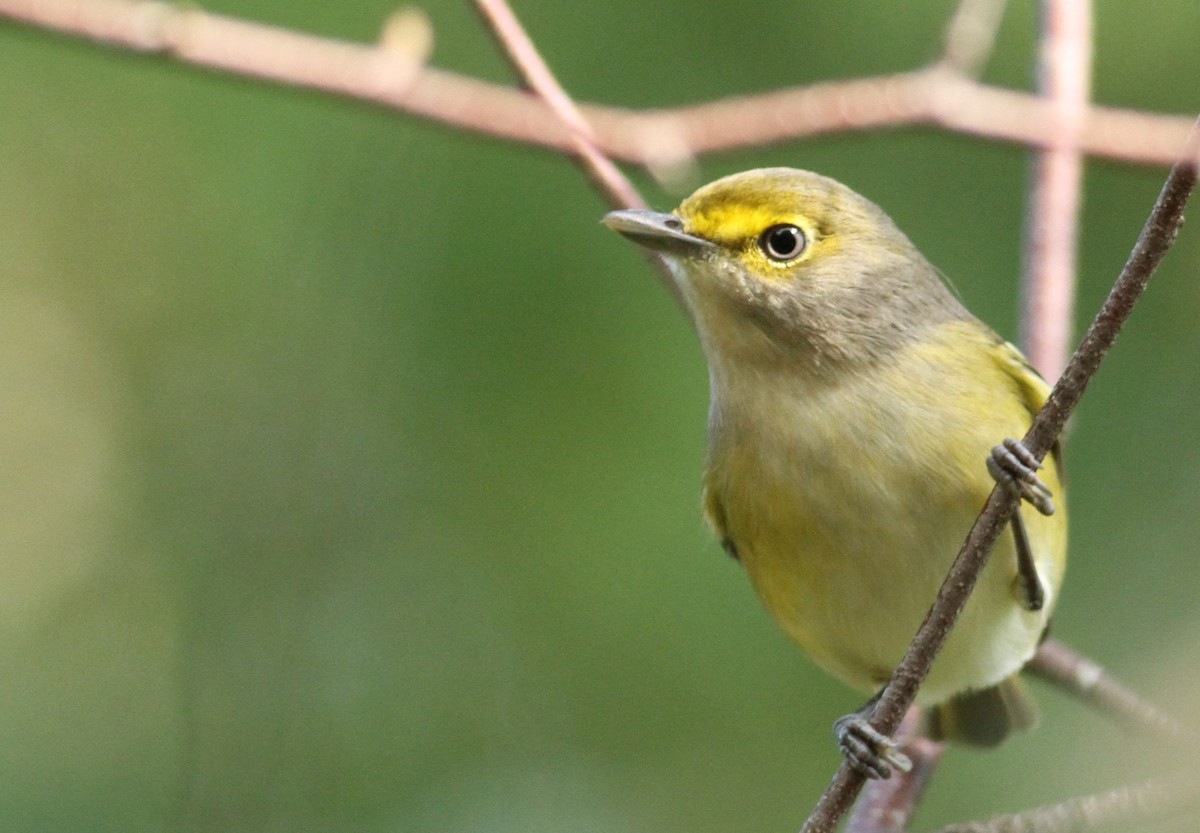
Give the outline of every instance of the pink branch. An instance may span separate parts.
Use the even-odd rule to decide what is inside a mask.
[[[560,150],[574,150],[570,131],[544,101],[528,93],[421,65],[421,58],[390,47],[339,42],[150,0],[0,0],[0,17],[133,50],[159,53],[199,66],[369,101],[457,128],[526,144]],[[653,167],[700,153],[723,151],[827,133],[908,124],[935,124],[956,132],[1037,147],[1051,147],[1060,137],[1051,106],[1038,97],[977,83],[945,65],[915,72],[786,89],[686,107],[638,112],[611,107],[581,106],[579,111],[595,133],[598,148],[610,157]],[[1170,165],[1187,134],[1190,119],[1093,106],[1087,112],[1079,146],[1090,155],[1132,162]]]
[[[578,107],[556,80],[511,9],[504,0],[477,0],[477,6],[483,14],[514,64],[533,90],[544,100],[569,132],[571,144],[591,177],[604,192],[613,208],[645,208],[645,202],[629,181],[598,148],[595,135]]]
[[[1006,0],[961,0],[947,29],[944,48],[943,63],[974,79],[981,74],[991,54],[1007,3]]]
[[[1152,735],[1160,742],[1196,746],[1197,734],[1193,727],[1186,726],[1134,692],[1095,663],[1054,639],[1048,639],[1041,646],[1026,670],[1066,691],[1103,714],[1132,729]]]
[[[554,76],[505,0],[475,0],[489,26],[517,70],[535,92],[545,100],[562,125],[567,128],[572,149],[593,182],[604,194],[613,208],[645,208],[645,202],[635,188],[616,166],[597,146],[595,136],[585,117]],[[679,288],[664,261],[651,255],[647,255],[663,286],[681,308],[686,310]]]
[[[1084,130],[1090,86],[1091,48],[1091,12],[1089,0],[1045,0],[1039,79],[1040,91],[1054,103],[1052,117],[1057,129],[1055,142],[1037,155],[1028,216],[1026,258],[1022,284],[1023,307],[1021,340],[1032,363],[1049,379],[1056,378],[1064,366],[1070,347],[1076,278],[1076,254],[1084,159],[1079,140]]]

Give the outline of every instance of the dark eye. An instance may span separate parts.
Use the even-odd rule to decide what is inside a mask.
[[[787,262],[800,256],[806,248],[806,239],[804,233],[799,227],[789,224],[780,224],[771,227],[762,233],[759,239],[759,246],[767,257],[778,262]]]

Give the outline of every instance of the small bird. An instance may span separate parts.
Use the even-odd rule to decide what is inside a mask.
[[[1019,508],[918,694],[918,703],[928,707],[925,731],[933,737],[991,747],[1036,719],[1036,708],[1016,676],[1042,640],[1064,576],[1067,537],[1058,447],[1052,450],[1044,470],[1020,442],[1050,390],[1017,349],[968,312],[929,263],[882,209],[836,180],[801,170],[774,167],[735,174],[703,186],[670,214],[641,210],[612,211],[602,222],[665,260],[694,323],[708,364],[711,394],[703,503],[708,522],[728,553],[742,565],[767,610],[816,663],[853,688],[876,694],[862,709],[835,722],[835,734],[848,761],[868,777],[885,778],[910,763],[893,741],[869,725],[870,710],[918,628],[978,513],[997,481],[1018,492],[1035,511]]]

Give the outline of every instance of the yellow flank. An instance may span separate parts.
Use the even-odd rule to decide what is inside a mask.
[[[834,180],[804,171],[776,168],[737,174],[703,187],[671,215],[618,211],[605,219],[613,228],[660,254],[671,268],[695,322],[710,368],[711,397],[704,505],[713,530],[743,566],[765,606],[790,636],[820,665],[854,688],[873,693],[888,679],[922,620],[994,482],[985,465],[992,448],[1008,437],[1022,437],[1049,390],[1019,353],[961,307],[931,266],[877,206]],[[1018,578],[1014,538],[1006,531],[918,698],[929,705],[953,702],[1004,682],[1030,659],[1048,623],[1062,581],[1066,554],[1066,509],[1057,461],[1049,457],[1040,476],[1053,493],[1058,512],[1045,517],[1026,504],[1020,509],[1047,602],[1040,610],[1029,611]],[[1006,685],[1004,695],[978,699],[961,713],[996,725],[966,735],[991,743],[1029,719],[1000,714],[1017,689]]]
[[[984,464],[998,438],[1023,435],[1032,417],[1024,393],[1033,387],[1014,375],[1008,347],[973,321],[941,326],[926,342],[906,347],[896,360],[855,378],[809,389],[800,397],[786,379],[753,378],[754,391],[738,391],[739,380],[727,379],[726,401],[743,403],[748,408],[722,406],[705,477],[706,505],[719,537],[730,539],[766,607],[785,629],[818,663],[852,687],[871,693],[886,682],[927,611],[953,559],[994,484]],[[1060,498],[1058,513],[1046,519],[1026,507],[1022,510],[1048,597],[1044,610],[1030,613],[1021,607],[1012,537],[1003,536],[972,598],[921,691],[920,701],[937,704],[962,691],[992,686],[1018,670],[1032,655],[1056,599],[1065,561],[1066,523],[1060,483],[1052,462],[1042,477]],[[775,426],[764,432],[763,419]]]

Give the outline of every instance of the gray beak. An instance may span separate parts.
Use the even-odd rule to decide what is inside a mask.
[[[657,252],[672,254],[698,255],[706,249],[715,248],[715,244],[684,232],[682,223],[674,214],[654,212],[642,209],[612,211],[601,219],[603,224],[641,246]]]

